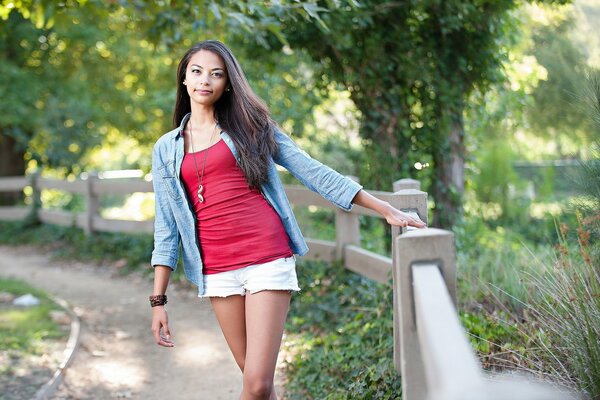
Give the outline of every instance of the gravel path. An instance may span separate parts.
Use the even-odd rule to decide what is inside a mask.
[[[82,324],[81,345],[70,368],[66,372],[65,379],[52,399],[103,399],[126,398],[150,400],[223,399],[237,399],[241,388],[241,375],[222,336],[208,300],[198,298],[189,289],[178,291],[170,287],[168,309],[171,329],[176,346],[171,349],[155,346],[149,327],[151,315],[147,297],[151,290],[151,284],[148,280],[133,276],[115,276],[112,268],[75,262],[53,261],[50,256],[32,248],[0,246],[0,276],[18,278],[66,300],[80,317]]]

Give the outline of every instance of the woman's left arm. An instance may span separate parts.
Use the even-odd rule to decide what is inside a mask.
[[[406,213],[397,209],[388,203],[375,197],[364,190],[361,189],[356,195],[353,200],[352,203],[374,210],[383,216],[390,225],[406,227],[407,226],[411,226],[419,228],[423,228],[427,225],[422,221],[413,217]]]

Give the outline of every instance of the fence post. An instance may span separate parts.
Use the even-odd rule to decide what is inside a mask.
[[[29,175],[29,183],[32,190],[31,199],[31,205],[29,214],[26,218],[27,223],[37,223],[39,220],[39,210],[41,207],[41,191],[39,187],[38,181],[41,176],[41,171],[42,170],[38,169]]]
[[[394,291],[400,312],[400,349],[401,359],[395,357],[394,362],[402,377],[403,399],[408,400],[417,400],[426,398],[427,392],[427,384],[415,320],[415,310],[414,295],[412,287],[412,269],[415,264],[424,263],[431,263],[437,265],[440,269],[446,285],[453,300],[456,304],[456,292],[455,288],[456,274],[454,239],[452,232],[438,229],[430,228],[424,230],[412,231],[398,237],[394,241],[395,257],[393,262],[394,274]]]
[[[420,190],[421,186],[420,181],[408,178],[404,178],[398,180],[393,183],[393,188],[394,192],[396,192],[400,190],[411,189]]]
[[[85,201],[86,206],[84,228],[85,235],[89,235],[93,234],[93,222],[94,218],[98,211],[99,207],[99,203],[98,198],[94,191],[94,184],[98,179],[98,175],[94,172],[90,172],[87,176],[86,182]]]
[[[335,221],[336,229],[336,259],[342,259],[344,255],[344,248],[346,244],[360,245],[360,228],[359,215],[345,211],[338,208],[336,211],[336,217]],[[357,182],[359,181],[357,177],[351,176],[347,177]]]
[[[396,208],[405,211],[416,211],[420,218],[427,224],[427,193],[419,190],[420,186],[420,182],[412,179],[401,179],[393,183],[394,196],[390,204]],[[399,278],[396,273],[395,269],[393,269],[393,279],[394,283],[393,300],[393,313],[394,359],[396,371],[401,372],[400,359],[401,361],[401,321],[398,294],[396,288],[396,283]],[[405,231],[405,228],[392,227],[392,259],[395,260],[398,256],[395,244],[396,237]]]

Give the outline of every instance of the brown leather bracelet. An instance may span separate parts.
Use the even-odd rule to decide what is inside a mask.
[[[167,296],[165,295],[152,295],[148,297],[151,305],[151,307],[159,306],[167,304]]]

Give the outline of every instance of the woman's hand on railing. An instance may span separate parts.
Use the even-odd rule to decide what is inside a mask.
[[[384,214],[385,219],[390,225],[397,226],[405,227],[410,226],[418,228],[425,228],[426,224],[422,221],[415,214],[414,216],[410,214],[399,210],[395,208],[390,205],[390,209],[387,214]]]
[[[390,225],[405,227],[410,226],[418,228],[425,228],[426,224],[417,217],[405,212],[398,210],[387,202],[379,199],[370,194],[364,190],[360,190],[353,199],[353,203],[373,210],[382,215]]]

